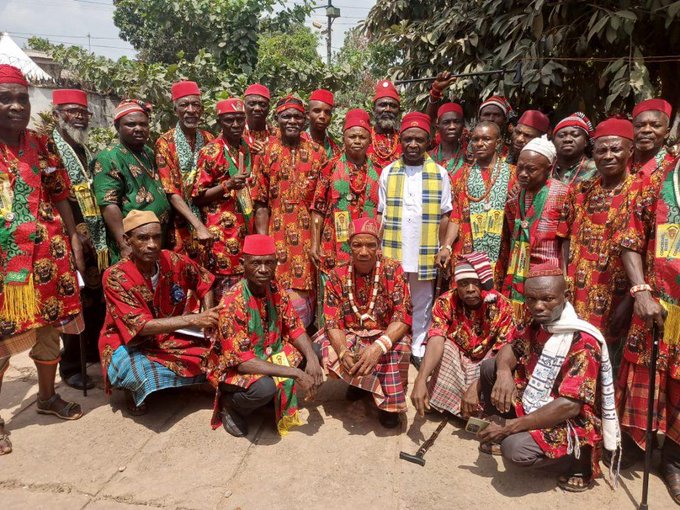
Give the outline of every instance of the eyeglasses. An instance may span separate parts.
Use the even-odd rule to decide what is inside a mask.
[[[89,111],[84,109],[74,108],[65,108],[58,110],[61,112],[73,117],[87,118],[88,119],[92,117],[93,113]]]

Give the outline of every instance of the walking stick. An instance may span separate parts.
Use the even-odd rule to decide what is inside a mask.
[[[86,343],[84,335],[82,331],[78,333],[79,339],[80,354],[81,372],[81,378],[83,385],[83,396],[87,397],[87,380],[86,351]]]
[[[648,502],[649,476],[651,468],[653,449],[654,430],[653,429],[654,399],[656,387],[656,368],[659,349],[659,334],[657,325],[653,324],[652,333],[653,338],[651,356],[649,367],[649,381],[648,402],[647,415],[645,461],[641,502],[639,506],[639,510],[648,510]]]
[[[454,77],[468,77],[490,75],[502,75],[514,73],[513,81],[516,85],[521,82],[521,63],[518,63],[514,69],[499,69],[465,73],[454,73],[449,76]],[[430,81],[435,81],[437,77],[426,77],[422,78],[418,78],[397,80],[393,83],[396,85]]]
[[[425,459],[423,458],[425,454],[434,443],[440,433],[445,427],[448,422],[448,418],[444,418],[437,428],[432,434],[417,451],[415,454],[410,454],[403,451],[400,452],[400,459],[423,466],[425,465]]]

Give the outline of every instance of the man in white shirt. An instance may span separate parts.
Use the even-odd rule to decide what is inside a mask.
[[[434,285],[438,269],[442,270],[449,267],[455,231],[448,218],[452,209],[450,182],[446,170],[434,162],[426,152],[429,145],[431,128],[429,116],[418,112],[412,112],[403,117],[400,136],[403,151],[402,157],[383,169],[380,179],[378,212],[382,221],[383,233],[382,247],[384,256],[400,261],[408,279],[413,305],[413,323],[412,362],[418,369],[425,350],[423,343],[429,326],[434,295]]]

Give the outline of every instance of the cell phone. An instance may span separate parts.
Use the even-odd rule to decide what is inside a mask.
[[[477,434],[485,429],[490,423],[490,421],[475,417],[470,417],[466,425],[465,430],[470,433]]]

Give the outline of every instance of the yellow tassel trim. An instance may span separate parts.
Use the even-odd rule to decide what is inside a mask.
[[[278,432],[281,437],[286,436],[288,433],[290,428],[297,426],[301,426],[305,424],[303,420],[301,419],[299,411],[295,411],[294,415],[288,415],[284,416],[278,421],[277,426]]]
[[[109,253],[107,248],[105,248],[97,253],[97,261],[99,272],[102,273],[109,265]]]
[[[660,304],[667,312],[667,316],[664,322],[664,331],[663,342],[669,345],[676,345],[680,343],[680,306],[669,303],[663,300],[660,300]]]
[[[33,321],[38,312],[38,308],[35,289],[34,288],[33,274],[31,273],[26,283],[18,285],[14,284],[7,284],[4,288],[4,306],[2,314],[5,320],[17,323],[28,321]]]

